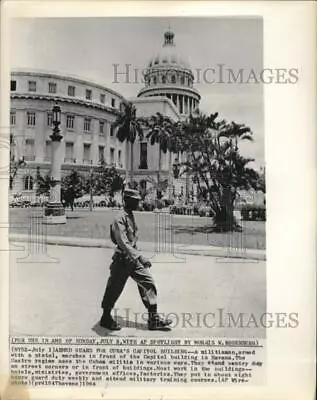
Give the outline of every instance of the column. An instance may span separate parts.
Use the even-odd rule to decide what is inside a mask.
[[[189,98],[189,113],[192,113],[192,98]]]
[[[91,151],[91,159],[93,164],[97,164],[99,161],[98,139],[99,135],[99,122],[97,119],[93,119],[92,122],[92,132]]]
[[[177,94],[176,97],[176,105],[179,112],[180,109],[179,101],[179,97]]]
[[[182,113],[185,114],[186,114],[185,109],[185,97],[183,94],[182,99]]]
[[[80,164],[79,165],[83,163],[83,132],[82,134],[83,118],[81,117],[75,117],[74,126],[74,130],[76,133],[75,137],[74,150],[74,157],[76,161],[76,164]]]
[[[106,125],[106,144],[105,155],[105,159],[106,163],[110,163],[110,126],[111,122],[107,121],[105,125]]]
[[[45,113],[43,112],[37,112],[36,115],[36,124],[34,128],[34,147],[35,161],[38,162],[43,162],[44,158],[45,144],[45,127],[44,123],[46,122],[45,119]]]

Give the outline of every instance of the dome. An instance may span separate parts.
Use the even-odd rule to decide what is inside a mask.
[[[174,43],[174,33],[171,31],[166,31],[164,35],[164,42],[163,46],[150,60],[148,64],[148,68],[157,67],[164,67],[169,66],[178,67],[183,69],[190,70],[190,65],[187,57],[179,53]]]

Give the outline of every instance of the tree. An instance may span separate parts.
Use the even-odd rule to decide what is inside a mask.
[[[40,173],[40,169],[41,168],[37,167],[36,180],[36,188],[37,186],[36,193],[38,195],[44,195],[49,196],[50,192],[50,188],[54,186],[55,183],[53,179],[48,175],[42,176]]]
[[[70,174],[62,178],[61,187],[61,197],[62,201],[66,206],[70,205],[72,212],[74,208],[74,199],[81,197],[84,193],[84,178],[80,175],[79,175],[77,171],[73,170]]]
[[[62,177],[61,184],[61,199],[62,203],[66,205],[70,205],[72,212],[74,208],[74,199],[81,197],[84,193],[85,180],[77,171],[73,170],[70,174]],[[55,187],[55,180],[48,175],[41,176],[39,167],[37,167],[36,183],[37,189],[36,191],[37,195],[44,195],[49,196],[51,187]]]
[[[116,168],[112,166],[110,168],[105,164],[103,164],[97,168],[89,179],[92,179],[93,189],[93,194],[98,195],[106,194],[113,198],[115,193],[122,190],[124,180]]]
[[[239,142],[246,140],[252,141],[252,133],[250,128],[242,124],[238,124],[234,122],[229,123],[224,120],[217,121],[218,113],[207,116],[199,112],[189,117],[188,121],[184,122],[181,131],[176,131],[181,145],[181,151],[185,151],[188,155],[187,161],[183,164],[187,171],[198,185],[199,195],[203,196],[210,205],[213,213],[214,227],[214,231],[220,232],[224,231],[241,230],[241,228],[236,222],[233,215],[234,203],[238,189],[245,189],[256,188],[258,177],[258,173],[247,165],[254,159],[243,157],[239,151]]]
[[[142,119],[136,117],[136,109],[131,102],[124,105],[124,112],[120,115],[118,117],[114,124],[113,123],[114,127],[118,127],[117,133],[117,137],[120,142],[126,141],[130,143],[130,167],[131,171],[130,180],[132,181],[134,177],[134,162],[133,155],[134,143],[137,137],[143,138],[143,134]]]
[[[260,168],[260,171],[258,177],[258,184],[257,188],[265,194],[266,192],[266,185],[265,170],[265,166],[264,168]]]
[[[146,119],[146,124],[148,131],[146,138],[150,140],[151,145],[158,144],[159,146],[159,150],[157,182],[158,189],[157,192],[157,196],[159,199],[161,192],[160,188],[161,164],[161,159],[162,151],[165,155],[168,150],[169,152],[169,172],[171,176],[172,170],[172,153],[177,152],[178,146],[178,136],[174,133],[180,129],[181,125],[172,121],[169,117],[165,116],[158,112],[147,120]]]

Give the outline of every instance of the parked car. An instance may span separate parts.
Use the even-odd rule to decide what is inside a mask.
[[[81,208],[89,207],[90,201],[90,195],[86,194],[81,197],[74,200],[74,206],[77,207],[83,207]]]
[[[211,207],[206,205],[200,205],[198,209],[198,215],[201,217],[211,217],[213,216],[213,212]]]
[[[266,221],[266,209],[265,205],[247,204],[246,204],[241,207],[241,215],[243,220],[250,221],[254,221],[258,220],[261,221]]]

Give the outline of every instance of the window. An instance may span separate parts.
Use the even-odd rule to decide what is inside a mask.
[[[147,158],[147,143],[141,143],[140,146],[140,164],[139,169],[148,169]]]
[[[86,89],[86,98],[87,100],[91,100],[92,98],[92,91],[88,89]]]
[[[112,98],[111,101],[111,107],[115,108],[113,107],[115,107],[115,103],[116,103],[114,98]]]
[[[65,163],[73,163],[74,161],[74,146],[73,142],[66,142],[65,147]]]
[[[14,126],[16,123],[16,112],[10,112],[10,125]]]
[[[181,78],[181,84],[183,84],[184,86],[185,82],[185,78],[183,75]]]
[[[171,80],[172,83],[176,83],[176,79],[175,75],[172,75]]]
[[[155,77],[153,77],[153,84],[156,84],[157,82],[157,78]]]
[[[75,87],[73,86],[68,86],[68,96],[70,96],[74,97],[75,95]]]
[[[48,112],[47,115],[47,125],[51,127],[53,124],[53,114],[52,112]]]
[[[25,175],[24,182],[24,190],[33,190],[33,186],[34,182],[33,177],[29,175],[27,175],[26,177]]]
[[[115,160],[114,161],[115,150],[114,148],[110,148],[110,163],[113,164],[114,164]]]
[[[100,102],[103,104],[105,104],[105,94],[100,94]]]
[[[110,128],[110,136],[113,137],[114,135],[114,129],[115,129],[113,125],[111,123]]]
[[[122,167],[122,163],[121,156],[122,153],[121,150],[118,150],[118,162],[120,167]]]
[[[163,76],[162,79],[162,83],[165,84],[166,82],[166,76]]]
[[[16,81],[15,80],[11,80],[10,89],[12,91],[16,91]]]
[[[28,90],[31,92],[36,92],[36,81],[29,81],[28,84]]]
[[[99,121],[99,134],[102,136],[104,132],[104,121]]]
[[[56,93],[57,89],[57,84],[55,83],[49,82],[49,93]]]
[[[91,145],[89,144],[84,144],[84,146],[83,159],[84,163],[90,163],[90,153]]]
[[[91,119],[89,118],[85,118],[84,121],[84,130],[85,132],[89,132],[91,127]]]
[[[98,158],[99,162],[103,162],[104,160],[104,146],[99,146],[98,149]]]
[[[27,125],[30,126],[35,126],[36,122],[36,114],[33,112],[27,112]]]
[[[26,139],[25,144],[25,160],[28,161],[33,161],[35,160],[34,143],[34,139]]]
[[[66,120],[66,128],[69,129],[73,129],[74,127],[74,118],[76,118],[72,115],[67,115]]]

